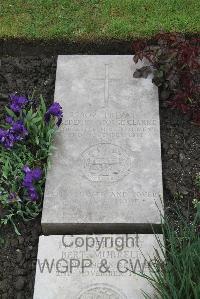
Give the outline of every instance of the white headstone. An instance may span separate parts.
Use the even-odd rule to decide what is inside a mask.
[[[133,273],[134,271],[138,273],[150,274],[149,261],[154,258],[154,247],[160,252],[158,244],[154,235],[91,235],[57,236],[40,236],[35,284],[34,299],[125,299],[140,299],[144,298],[143,291],[153,296],[154,292],[153,287],[143,278]]]
[[[145,79],[133,79],[133,73],[136,68],[131,56],[58,56],[57,73],[55,91],[55,101],[59,102],[63,108],[64,118],[55,142],[57,148],[52,157],[52,167],[48,172],[44,202],[42,222],[43,231],[48,234],[71,233],[75,232],[88,233],[131,232],[149,230],[152,224],[155,226],[160,224],[160,217],[162,190],[162,173],[161,160],[158,91],[149,78]],[[140,63],[137,67],[143,66]]]

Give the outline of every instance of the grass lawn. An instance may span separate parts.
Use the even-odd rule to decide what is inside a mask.
[[[40,38],[44,39],[61,38],[73,40],[121,39],[125,39],[146,36],[150,36],[161,30],[167,31],[192,32],[200,32],[200,0],[0,0],[0,38],[17,38],[36,39]]]

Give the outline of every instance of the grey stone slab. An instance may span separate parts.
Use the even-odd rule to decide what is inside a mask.
[[[151,285],[143,278],[133,273],[133,271],[149,275],[151,270],[150,265],[150,260],[154,259],[155,253],[154,248],[157,249],[163,259],[155,235],[136,235],[103,235],[45,236],[40,236],[34,294],[34,299],[105,299],[139,299],[144,298],[143,292],[150,294],[154,298],[155,291]],[[162,244],[162,235],[158,235],[159,239]]]
[[[151,78],[143,79],[133,79],[133,71],[144,64],[135,65],[131,56],[58,56],[55,92],[55,101],[59,101],[63,107],[64,115],[63,123],[56,137],[55,144],[57,148],[52,157],[52,167],[48,172],[44,200],[42,223],[44,234],[75,233],[97,233],[122,232],[149,231],[152,225],[159,226],[162,194],[162,181],[158,89],[151,83]]]

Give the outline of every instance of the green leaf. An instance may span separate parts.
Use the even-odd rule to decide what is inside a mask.
[[[14,118],[16,118],[16,116],[14,112],[12,110],[5,106],[5,109],[8,115]]]
[[[41,102],[41,108],[43,115],[45,114],[47,110],[46,107],[44,100],[41,94],[40,98]]]
[[[40,142],[38,136],[36,136],[35,140],[37,145],[39,145]]]
[[[10,161],[6,160],[3,168],[3,174],[2,172],[3,177],[7,179],[8,178],[9,168],[9,162]]]
[[[42,119],[42,117],[40,116],[36,117],[35,116],[32,120],[32,124],[34,124],[40,122]]]

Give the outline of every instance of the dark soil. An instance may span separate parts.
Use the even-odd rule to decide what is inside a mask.
[[[166,105],[162,102],[160,97],[160,113],[161,135],[162,155],[163,177],[164,197],[165,207],[166,211],[169,207],[171,211],[178,206],[183,215],[187,218],[193,217],[194,213],[193,200],[198,192],[195,186],[195,180],[196,176],[200,171],[200,143],[199,126],[192,124],[188,117],[180,112],[166,108]]]
[[[32,299],[33,297],[34,282],[35,272],[35,266],[37,255],[38,242],[38,238],[41,233],[40,218],[38,218],[33,221],[26,223],[21,223],[18,227],[21,233],[21,236],[17,236],[13,231],[13,227],[9,227],[3,228],[1,235],[5,242],[0,248],[0,299]]]
[[[199,127],[192,125],[188,119],[181,113],[167,109],[161,100],[160,108],[161,128],[162,150],[163,170],[164,192],[165,203],[166,207],[172,207],[175,203],[174,195],[178,204],[182,209],[184,214],[188,215],[188,208],[192,209],[192,200],[194,196],[194,186],[193,182],[197,172],[200,172],[199,157],[200,159],[200,142]],[[0,236],[5,240],[5,244],[0,248],[0,298],[5,299],[27,299],[32,298],[35,270],[35,264],[37,252],[38,238],[41,233],[40,220],[39,217],[33,221],[26,223],[20,223],[19,228],[21,236],[17,236],[11,227],[6,227],[0,232]],[[49,103],[53,100],[56,65],[56,57],[45,57],[47,56],[33,57],[28,57],[19,58],[9,57],[2,57],[0,61],[0,110],[1,114],[6,101],[7,94],[17,91],[22,93],[29,94],[36,88],[36,95],[42,94]]]

